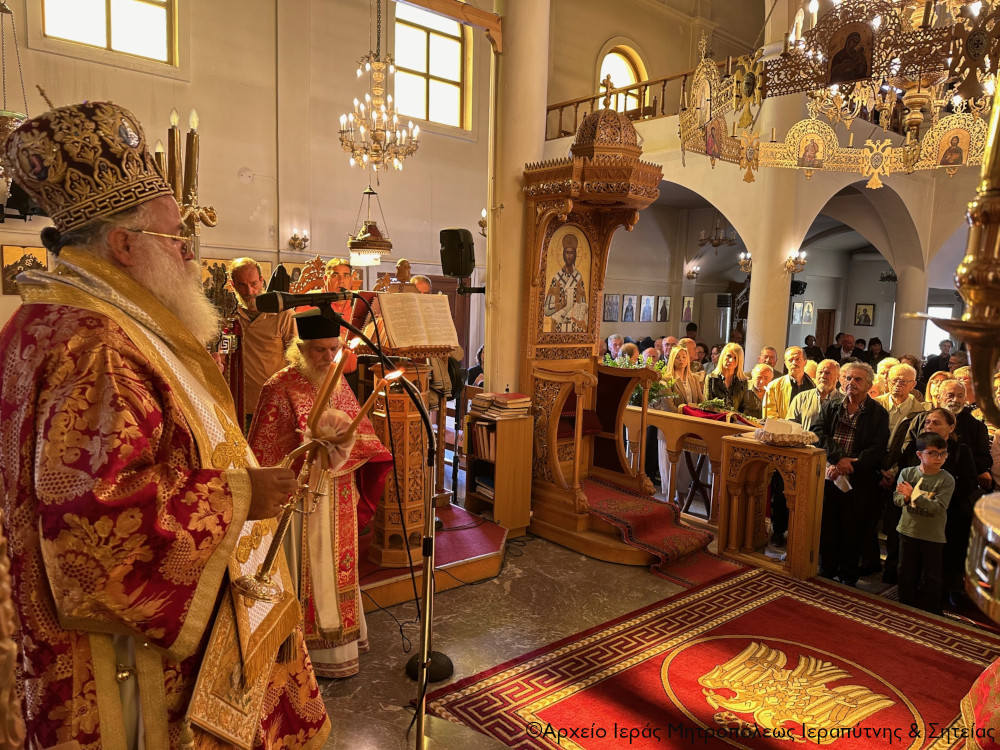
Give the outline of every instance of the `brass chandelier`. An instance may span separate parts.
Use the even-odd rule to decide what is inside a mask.
[[[340,116],[339,138],[342,147],[349,155],[350,165],[375,171],[377,183],[379,173],[387,171],[390,167],[401,171],[405,159],[415,153],[419,147],[419,127],[410,122],[403,126],[394,108],[392,95],[385,92],[395,73],[392,54],[382,55],[382,0],[376,0],[377,11],[375,47],[360,59],[356,77],[369,76],[369,91],[364,94],[363,100],[353,99],[354,111]]]

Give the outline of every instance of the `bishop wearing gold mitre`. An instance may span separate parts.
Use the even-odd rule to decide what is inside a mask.
[[[126,109],[107,101],[56,108],[23,124],[4,144],[3,167],[43,208],[55,223],[41,237],[55,260],[55,270],[21,274],[17,285],[24,302],[0,333],[0,496],[12,559],[13,599],[19,619],[17,680],[30,748],[77,749],[215,747],[263,748],[321,746],[330,724],[303,643],[295,594],[279,589],[278,601],[264,603],[233,596],[229,579],[256,570],[273,534],[275,516],[297,483],[290,469],[260,469],[242,437],[227,387],[206,348],[219,334],[219,317],[201,290],[200,271],[170,187],[156,169],[140,125]],[[280,564],[275,577],[288,585],[288,571]]]

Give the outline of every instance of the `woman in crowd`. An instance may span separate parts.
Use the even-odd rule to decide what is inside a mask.
[[[726,409],[740,412],[744,410],[748,388],[746,376],[744,372],[744,353],[741,345],[729,343],[725,346],[721,352],[716,370],[706,378],[706,400],[720,399],[724,401]]]
[[[678,345],[673,347],[666,367],[662,374],[661,379],[665,381],[674,381],[668,396],[670,403],[667,408],[672,411],[679,411],[681,406],[687,404],[697,404],[704,400],[700,381],[691,368],[690,358],[686,347]]]
[[[755,419],[763,419],[762,405],[768,384],[773,380],[774,372],[770,366],[765,364],[758,364],[752,369],[743,413]]]
[[[625,343],[622,348],[619,356],[625,358],[630,365],[634,365],[637,363],[639,356],[639,347],[634,343]]]
[[[948,440],[948,455],[942,468],[955,479],[955,489],[947,509],[946,542],[944,553],[944,591],[954,607],[964,588],[964,571],[973,515],[973,508],[981,493],[978,487],[975,464],[969,447],[956,439],[956,417],[946,409],[934,407],[925,417],[923,431],[936,433]],[[911,441],[903,445],[903,466],[914,466],[918,464],[915,444]]]
[[[708,373],[714,372],[717,367],[722,348],[723,348],[721,344],[716,344],[711,349],[709,357],[709,362],[705,364],[705,372]]]
[[[939,405],[937,398],[940,385],[945,381],[953,379],[952,374],[946,371],[939,371],[932,374],[928,380],[925,395],[925,403],[929,404],[929,408],[937,408]]]
[[[868,350],[869,360],[872,367],[875,367],[884,359],[891,356],[890,353],[883,350],[881,340],[877,337],[872,337],[868,343]]]

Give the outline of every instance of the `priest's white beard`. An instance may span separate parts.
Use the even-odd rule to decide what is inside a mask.
[[[186,261],[182,272],[178,274],[175,262],[162,247],[157,247],[144,235],[141,241],[144,251],[128,270],[133,279],[147,290],[175,315],[203,346],[209,346],[218,339],[221,328],[221,316],[218,310],[206,296],[201,283],[201,269],[196,261]]]

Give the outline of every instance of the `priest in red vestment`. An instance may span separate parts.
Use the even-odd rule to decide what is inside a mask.
[[[319,483],[320,466],[306,467],[311,471],[310,486],[317,489],[315,511],[304,518],[297,513],[286,541],[286,553],[303,612],[306,641],[317,676],[343,678],[359,672],[358,655],[369,649],[358,575],[358,530],[370,522],[383,489],[386,475],[392,466],[392,456],[377,438],[369,419],[363,418],[347,455],[333,457],[332,466],[346,459],[339,468],[327,472],[326,482]],[[274,466],[302,443],[318,391],[341,346],[337,324],[312,312],[296,316],[299,339],[289,347],[287,357],[291,364],[264,383],[248,440],[259,462]],[[317,430],[336,432],[356,417],[361,407],[343,377],[331,396],[326,418],[331,421]],[[302,461],[291,468],[300,470]]]
[[[23,302],[0,334],[0,499],[11,556],[12,598],[19,618],[17,678],[28,747],[71,749],[214,747],[301,748],[321,746],[330,728],[299,628],[297,603],[286,587],[277,603],[234,603],[227,577],[254,563],[273,534],[274,518],[297,484],[289,469],[260,469],[241,436],[231,397],[205,346],[219,335],[219,316],[200,288],[200,271],[173,195],[154,164],[138,121],[126,110],[107,101],[58,108],[24,123],[4,144],[4,168],[45,210],[56,226],[43,229],[43,242],[56,259],[54,272],[30,271],[17,279]],[[247,623],[246,612],[260,605],[268,614]]]

